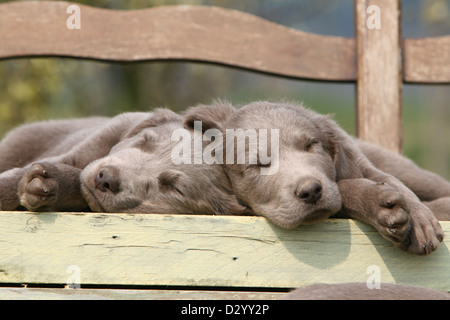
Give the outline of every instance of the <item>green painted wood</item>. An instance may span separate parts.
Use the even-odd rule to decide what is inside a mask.
[[[38,283],[61,284],[80,282],[82,288],[85,284],[108,285],[166,285],[170,286],[294,288],[314,283],[365,282],[378,275],[381,282],[409,284],[450,291],[450,257],[448,236],[438,250],[427,256],[417,256],[403,252],[381,237],[372,227],[350,220],[330,220],[289,230],[281,229],[259,217],[133,214],[56,213],[0,212],[0,283]],[[450,234],[450,222],[441,222],[446,234]]]

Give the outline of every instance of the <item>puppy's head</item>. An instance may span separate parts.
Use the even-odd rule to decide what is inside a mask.
[[[282,103],[256,102],[235,110],[230,104],[194,107],[185,113],[185,126],[193,128],[194,121],[201,121],[203,130],[214,128],[219,129],[223,136],[223,166],[232,183],[233,191],[240,201],[257,214],[264,216],[281,227],[291,228],[303,223],[307,223],[324,219],[337,212],[341,206],[341,197],[336,183],[352,164],[341,145],[343,133],[332,120],[297,105]]]
[[[171,136],[174,131],[182,128],[182,118],[169,110],[158,110],[129,131],[119,143],[112,148],[109,155],[93,162],[84,169],[81,175],[82,193],[93,211],[106,212],[126,212],[184,214],[239,214],[244,213],[245,208],[238,203],[231,190],[230,183],[221,166],[190,163],[174,163],[172,153],[178,142],[172,141]]]

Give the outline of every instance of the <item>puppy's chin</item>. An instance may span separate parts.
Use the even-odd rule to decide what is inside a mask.
[[[309,213],[302,217],[301,221],[299,221],[298,225],[303,224],[308,224],[324,220],[335,214],[338,210],[334,211],[333,209],[332,211],[323,209],[320,209]]]
[[[299,208],[283,208],[277,207],[265,206],[254,208],[257,215],[263,216],[278,226],[285,229],[292,229],[300,225],[313,223],[321,221],[326,219],[338,212],[340,209],[340,203],[331,207],[311,209]]]

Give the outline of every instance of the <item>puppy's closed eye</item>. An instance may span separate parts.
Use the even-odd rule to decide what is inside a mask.
[[[295,149],[301,151],[301,152],[305,151],[307,152],[314,151],[314,147],[320,144],[322,140],[318,138],[313,136],[302,134],[303,135],[294,136],[293,139],[293,145]]]
[[[247,165],[246,169],[247,168],[267,168],[271,167],[271,162],[267,163],[263,163],[259,161],[255,164],[251,164]]]
[[[313,147],[321,142],[320,141],[320,140],[316,138],[314,138],[309,140],[308,140],[305,146],[305,150],[308,151],[312,151]]]
[[[158,177],[159,187],[162,192],[172,192],[174,191],[182,195],[184,195],[183,191],[177,186],[178,183],[183,174],[182,172],[174,170],[166,170],[161,173]]]

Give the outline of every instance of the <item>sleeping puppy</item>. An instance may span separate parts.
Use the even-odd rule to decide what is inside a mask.
[[[221,166],[197,164],[189,165],[177,165],[171,162],[171,151],[175,144],[170,138],[173,131],[178,128],[182,128],[182,118],[170,110],[160,109],[150,113],[125,113],[113,118],[92,118],[75,120],[42,122],[23,126],[11,132],[0,144],[0,196],[0,210],[16,210],[24,207],[33,211],[79,211],[92,210],[102,212],[184,213],[194,213],[245,214],[246,208],[240,205],[231,191],[231,185]]]
[[[334,122],[327,117],[318,114],[299,105],[283,103],[255,102],[236,110],[229,104],[220,102],[209,106],[199,106],[189,109],[185,114],[185,125],[194,130],[195,123],[202,123],[202,131],[217,130],[222,134],[225,153],[220,160],[232,184],[233,190],[239,201],[255,213],[265,217],[281,227],[292,228],[300,224],[322,220],[342,210],[345,216],[352,217],[372,225],[387,239],[408,252],[419,254],[428,254],[438,247],[444,236],[440,224],[428,207],[424,205],[416,195],[395,177],[376,168],[361,151],[355,140],[346,133]],[[256,132],[258,137],[239,147],[234,138],[227,139],[227,134],[233,134],[239,130]],[[278,135],[278,149],[267,145],[261,153],[262,141],[275,142],[269,139],[258,140],[262,134],[268,135],[269,130],[274,136]],[[261,161],[269,150],[278,154],[269,163]],[[251,150],[257,144],[258,153],[250,163]],[[450,196],[450,184],[446,184],[442,195]],[[242,162],[236,156],[243,153],[248,161]],[[272,174],[266,174],[273,167]]]
[[[172,158],[172,152],[178,143],[170,138],[175,130],[183,128],[180,116],[166,110],[161,112],[128,133],[126,137],[113,147],[108,155],[92,162],[81,171],[81,190],[91,209],[100,212],[129,212],[179,214],[245,214],[248,210],[238,203],[232,191],[230,182],[220,165],[208,165],[191,161],[187,163],[175,163]],[[162,121],[158,118],[164,111],[164,116],[171,115]],[[195,154],[191,152],[189,157],[193,158]],[[195,144],[189,143],[190,148]]]

